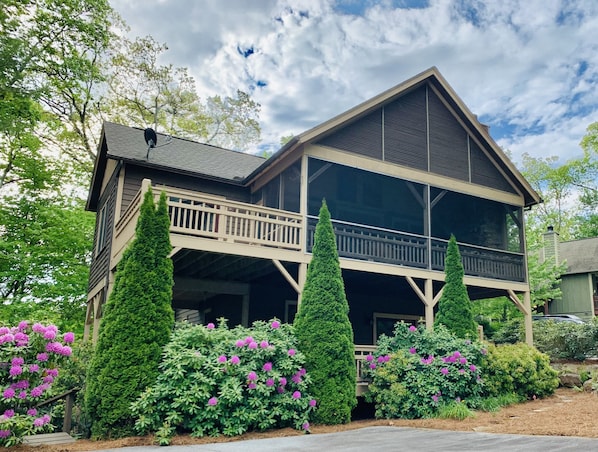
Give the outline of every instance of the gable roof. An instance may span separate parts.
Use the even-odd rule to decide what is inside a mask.
[[[247,178],[246,183],[250,182],[256,178],[282,157],[292,150],[310,143],[314,143],[342,128],[366,116],[382,106],[390,103],[409,92],[427,83],[433,85],[443,98],[473,134],[477,140],[486,144],[488,149],[493,153],[494,159],[503,171],[515,185],[517,189],[523,196],[526,207],[542,202],[540,197],[522,175],[489,134],[487,126],[480,123],[477,118],[467,107],[442,76],[435,66],[425,71],[388,90],[305,132],[296,136],[256,170]]]
[[[559,260],[566,260],[567,266],[566,274],[573,274],[598,272],[598,237],[583,239],[559,243]]]
[[[144,138],[144,129],[126,126],[109,122],[104,122],[93,174],[91,186],[87,204],[88,209],[93,207],[97,203],[108,158],[168,171],[174,171],[235,184],[242,184],[243,180],[264,162],[265,158],[254,155],[222,148],[185,139],[172,137],[159,133],[157,135],[157,146],[149,150]]]

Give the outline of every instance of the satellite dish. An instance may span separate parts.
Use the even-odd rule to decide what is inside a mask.
[[[147,144],[149,148],[153,148],[156,147],[157,141],[157,135],[155,131],[151,128],[146,128],[144,131],[144,137]]]
[[[157,144],[157,135],[154,129],[150,128],[146,128],[144,131],[144,138],[148,147],[146,157],[146,161],[148,158],[150,149],[155,148]]]

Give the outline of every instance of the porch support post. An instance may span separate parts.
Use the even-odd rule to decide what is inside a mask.
[[[531,296],[529,291],[523,292],[523,303],[514,291],[509,289],[508,292],[509,298],[524,315],[525,335],[525,341],[528,345],[533,346],[533,330],[531,308]]]
[[[242,302],[241,319],[241,323],[244,327],[248,327],[249,325],[249,294],[244,294],[242,297]]]
[[[297,306],[299,307],[301,300],[302,293],[305,285],[307,273],[308,264],[306,263],[301,263],[299,264],[298,273],[298,283],[300,290],[298,294],[298,301]]]
[[[423,292],[415,282],[412,277],[408,276],[406,278],[408,282],[425,306],[425,313],[426,329],[431,330],[433,329],[434,319],[434,308],[443,292],[442,288],[435,297],[433,294],[433,281],[427,278],[424,282],[424,290]]]

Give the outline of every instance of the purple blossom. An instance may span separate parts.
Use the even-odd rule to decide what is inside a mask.
[[[28,326],[28,321],[20,321],[18,325],[18,329],[21,331],[26,330]]]
[[[240,359],[237,355],[233,355],[230,360],[231,364],[236,365],[240,363]]]
[[[55,378],[50,375],[46,375],[42,380],[44,384],[49,384],[53,383],[54,379]]]
[[[263,349],[264,349],[268,347],[269,347],[269,345],[268,341],[264,340],[263,339],[260,343],[260,347]]]
[[[211,323],[211,322],[207,324],[206,327],[207,329],[211,329],[210,330],[215,328],[215,327],[214,323]]]
[[[35,323],[32,328],[33,331],[37,333],[44,334],[46,330],[46,327],[39,323]]]
[[[247,345],[251,343],[252,342],[254,342],[254,340],[251,336],[247,336],[244,341]]]
[[[413,325],[412,324],[409,328],[410,333],[411,332],[414,332],[418,329]]]
[[[421,358],[421,363],[426,365],[430,364],[434,361],[434,357],[431,355],[430,355],[426,358]]]
[[[248,346],[249,349],[256,349],[258,348],[258,344],[254,341],[252,342],[250,342]]]
[[[266,372],[268,372],[272,370],[273,364],[271,362],[267,362],[263,365],[262,369]]]
[[[35,408],[31,408],[27,410],[27,414],[30,416],[36,416],[37,414],[37,409]]]
[[[257,380],[257,376],[256,372],[252,371],[247,375],[247,379],[250,381],[254,381]]]
[[[300,384],[302,380],[300,375],[295,373],[291,379],[294,383],[299,384]]]
[[[366,356],[366,361],[371,362],[374,360],[374,356],[371,353]]]
[[[273,378],[268,378],[266,381],[266,386],[270,387],[274,386],[275,382]]]
[[[300,376],[302,376],[306,375],[306,371],[307,372],[305,368],[301,368],[298,373],[299,373]]]
[[[377,362],[379,363],[383,363],[385,362],[385,358],[384,356],[380,356],[377,358]]]
[[[372,370],[376,369],[376,367],[377,367],[375,363],[373,363],[373,362],[369,364],[369,368]]]
[[[281,377],[279,380],[279,384],[283,387],[286,386],[287,382],[287,379],[285,377]]]
[[[13,366],[22,366],[24,363],[24,359],[21,357],[16,357],[11,360],[12,367]]]
[[[486,355],[487,354],[487,350],[483,348],[482,350],[481,348],[481,353],[482,355]]]
[[[44,362],[48,360],[48,356],[47,353],[41,353],[37,355],[37,360],[41,362]]]
[[[459,358],[461,357],[461,353],[459,351],[455,351],[453,354],[453,355],[455,358]]]
[[[432,399],[435,403],[437,403],[439,399],[438,395],[434,395],[433,394]]]
[[[9,371],[10,376],[14,377],[19,375],[22,374],[23,370],[21,366],[12,366]]]
[[[0,430],[0,438],[6,438],[10,436],[11,435],[11,431],[7,429],[3,429],[5,430]]]
[[[29,372],[34,373],[38,372],[39,370],[39,365],[35,364],[31,364],[30,366],[29,364]]]
[[[459,369],[459,374],[464,374],[465,373],[465,369]]]
[[[73,343],[75,339],[75,336],[73,332],[68,332],[63,335],[63,339],[65,343]]]
[[[39,397],[43,394],[43,390],[41,386],[37,386],[31,390],[31,396],[35,398]]]
[[[26,389],[28,388],[30,383],[29,382],[28,380],[21,380],[19,381],[13,385],[10,386],[14,388],[15,389]]]
[[[14,410],[10,409],[9,409],[4,412],[4,416],[7,418],[10,418],[14,416],[15,414]]]
[[[56,337],[56,332],[52,330],[46,330],[43,334],[44,339],[51,340],[55,339]]]
[[[33,423],[34,426],[37,427],[41,427],[46,424],[45,423],[43,417],[39,417],[41,418],[36,418]]]
[[[301,398],[301,392],[299,391],[294,391],[292,395],[293,399],[297,399]]]
[[[10,399],[14,397],[15,396],[15,392],[13,388],[6,388],[3,393],[3,397],[6,399]]]
[[[442,368],[441,371],[441,372],[443,375],[447,375],[449,373],[449,369],[445,367],[446,368]]]
[[[251,389],[256,389],[257,385],[254,383],[252,382],[248,384],[248,389],[253,390]]]
[[[208,401],[208,405],[210,406],[214,406],[217,405],[218,401],[219,400],[215,397],[211,397]]]
[[[244,340],[239,339],[239,340],[236,341],[235,345],[238,347],[243,347],[245,344]]]
[[[410,347],[409,349],[409,353],[411,354],[415,354],[416,352],[416,348],[414,347]]]
[[[294,356],[296,354],[296,350],[294,349],[289,349],[288,351],[288,355],[290,356]]]
[[[6,327],[2,326],[4,327],[0,327],[0,335],[4,335],[10,333],[10,329]]]
[[[27,392],[25,391],[21,391],[20,393],[19,391],[18,398],[21,399],[25,399],[27,396]]]
[[[14,335],[10,333],[9,333],[2,336],[2,342],[4,343],[9,342],[13,342],[14,340]]]
[[[311,399],[309,402],[309,406],[311,407],[315,407],[317,405],[317,401],[315,399]]]
[[[279,321],[275,320],[271,322],[271,328],[276,329],[280,328],[280,324],[281,325]]]
[[[284,393],[285,391],[284,387],[282,386],[278,386],[277,388],[277,392],[280,394]]]
[[[459,361],[461,364],[465,364],[467,363],[467,359],[463,357],[462,358],[461,357]]]
[[[58,353],[64,356],[71,356],[72,352],[72,348],[69,346],[63,346],[59,352]]]
[[[220,355],[218,358],[218,362],[221,363],[226,363],[227,361],[227,357],[224,355]]]
[[[310,426],[309,422],[306,422],[302,424],[302,429],[306,431],[308,431],[310,427]]]
[[[472,365],[469,366],[470,371],[472,372],[476,372],[477,368],[476,366],[472,364]]]
[[[58,369],[56,368],[52,368],[54,369],[48,369],[46,372],[47,374],[51,376],[56,377],[58,376]]]

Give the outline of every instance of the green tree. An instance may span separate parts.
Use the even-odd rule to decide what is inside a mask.
[[[463,283],[464,271],[455,235],[451,235],[447,249],[445,263],[445,284],[444,289],[438,304],[438,310],[435,320],[435,325],[443,324],[450,331],[459,337],[473,339],[477,338],[477,325],[474,319],[473,307],[468,295],[466,285]]]
[[[194,78],[188,74],[187,68],[159,64],[158,60],[168,48],[149,36],[130,41],[123,41],[111,61],[112,70],[108,77],[110,91],[103,101],[103,108],[107,118],[126,125],[137,126],[150,126],[161,132],[229,148],[244,150],[259,141],[260,131],[258,120],[260,105],[253,101],[247,93],[239,91],[232,97],[211,96],[202,101],[197,92]]]
[[[154,205],[152,193],[150,189],[145,195],[136,229],[136,237],[127,249],[118,265],[113,291],[108,300],[100,327],[97,347],[88,373],[85,402],[87,414],[92,421],[91,433],[93,437],[121,437],[134,434],[134,419],[129,407],[147,386],[151,385],[156,379],[163,346],[168,342],[174,323],[174,317],[171,305],[173,280],[172,261],[167,257],[171,249],[169,238],[169,223],[165,193],[161,195],[157,210]]]
[[[306,280],[294,326],[300,349],[306,357],[306,367],[312,378],[311,390],[318,402],[318,408],[315,413],[315,421],[324,424],[337,424],[350,422],[351,410],[356,406],[356,374],[354,356],[353,330],[348,316],[349,306],[347,301],[339,262],[334,233],[328,209],[324,200],[319,213],[319,220],[316,227],[312,258],[308,268]]]

